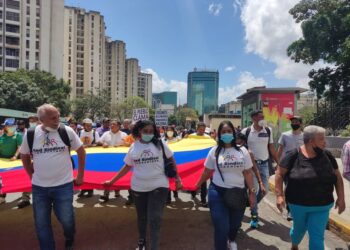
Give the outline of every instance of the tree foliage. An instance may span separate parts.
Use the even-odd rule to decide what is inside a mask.
[[[125,119],[130,119],[132,118],[132,114],[134,109],[143,108],[147,108],[149,109],[150,119],[154,121],[154,115],[155,113],[153,109],[148,104],[145,100],[140,97],[136,96],[131,97],[127,98],[124,101],[116,104],[112,105],[111,110],[111,117],[114,117],[121,121]]]
[[[94,120],[101,119],[105,117],[109,117],[111,112],[110,100],[110,96],[107,90],[99,90],[97,94],[95,94],[91,91],[81,97],[75,99],[72,103],[73,115],[76,120],[79,121],[83,120],[85,118],[90,118]]]
[[[61,79],[58,80],[55,76],[48,72],[36,70],[26,71],[28,70],[20,69],[13,72],[0,72],[0,107],[31,112],[36,112],[37,107],[45,103],[50,103],[59,108],[62,115],[64,116],[70,113],[70,104],[68,98],[67,98],[70,92],[70,86]]]
[[[343,103],[350,104],[350,1],[346,0],[302,0],[289,11],[297,23],[301,22],[303,37],[293,43],[288,47],[287,52],[288,56],[296,62],[302,62],[308,64],[313,64],[317,62],[324,62],[332,65],[332,66],[310,71],[309,76],[311,80],[309,83],[311,89],[315,90],[319,98],[323,96],[329,99],[336,98]]]
[[[177,125],[186,126],[186,118],[189,118],[193,120],[198,120],[198,116],[197,112],[193,109],[189,108],[178,108],[176,113],[175,114],[177,122]]]

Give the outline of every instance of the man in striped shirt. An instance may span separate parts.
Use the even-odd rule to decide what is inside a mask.
[[[350,140],[344,144],[341,157],[343,165],[343,177],[349,181],[350,181]]]

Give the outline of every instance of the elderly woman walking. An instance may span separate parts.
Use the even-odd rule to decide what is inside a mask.
[[[334,202],[339,214],[345,210],[344,189],[342,178],[338,168],[337,162],[330,152],[325,150],[325,129],[317,126],[307,126],[304,130],[304,145],[286,154],[284,158],[281,160],[277,170],[275,179],[276,185],[277,206],[282,213],[286,201],[290,208],[293,218],[293,226],[291,229],[290,234],[292,241],[292,250],[297,250],[299,245],[307,230],[309,235],[309,250],[324,250],[324,234],[329,217],[329,213],[334,204],[333,192],[335,187],[338,199]],[[283,190],[283,177],[288,179],[284,197]]]

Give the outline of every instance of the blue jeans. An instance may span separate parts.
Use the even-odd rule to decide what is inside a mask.
[[[75,227],[75,222],[73,204],[73,182],[54,187],[43,187],[32,185],[33,199],[33,208],[36,231],[40,246],[40,249],[45,250],[50,250],[55,249],[55,243],[51,223],[51,213],[52,207],[58,220],[62,225],[66,242],[74,243]]]
[[[234,241],[243,219],[244,214],[244,210],[233,210],[228,207],[224,202],[223,197],[223,192],[222,188],[215,187],[213,184],[210,184],[208,194],[208,203],[212,220],[214,227],[214,241],[216,250],[227,250],[227,240]]]
[[[259,171],[263,184],[267,192],[269,189],[269,168],[268,161],[265,162],[259,165],[257,162],[257,167]],[[257,201],[254,207],[251,212],[252,215],[254,215],[258,216],[258,204],[262,199],[264,197],[259,187],[259,184],[257,179],[254,175],[253,181],[254,179],[254,186],[256,190],[258,190],[256,198],[256,202]]]
[[[332,208],[334,203],[329,204],[331,205],[321,206],[304,206],[300,205],[288,204],[293,218],[293,226],[290,231],[290,235],[292,240],[292,245],[298,245],[302,240],[307,230],[308,231],[309,237],[309,250],[324,250],[324,233],[328,222],[330,209]]]

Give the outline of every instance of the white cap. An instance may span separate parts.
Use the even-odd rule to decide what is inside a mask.
[[[83,121],[83,124],[92,124],[93,123],[91,119],[87,118],[86,117]]]

